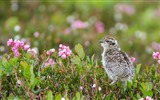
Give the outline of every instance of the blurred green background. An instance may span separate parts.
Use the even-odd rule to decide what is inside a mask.
[[[147,1],[131,0],[127,2],[113,1],[105,1],[93,0],[86,2],[79,0],[75,1],[59,0],[55,1],[45,0],[35,0],[31,1],[15,0],[0,1],[0,54],[1,56],[9,51],[8,47],[6,45],[6,41],[10,38],[19,39],[23,40],[29,44],[33,47],[38,47],[40,55],[44,51],[52,48],[57,48],[60,43],[68,45],[72,48],[78,43],[81,43],[84,47],[86,54],[89,55],[95,54],[97,62],[101,60],[101,56],[102,48],[98,42],[102,38],[107,35],[110,35],[116,38],[122,50],[126,52],[131,56],[136,57],[136,63],[141,63],[145,65],[154,63],[152,56],[152,52],[156,51],[160,51],[160,3],[157,1]]]

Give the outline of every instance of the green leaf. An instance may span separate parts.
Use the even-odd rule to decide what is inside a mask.
[[[10,63],[10,61],[8,62],[4,57],[2,60],[2,64],[1,68],[8,73],[11,73],[14,67],[14,64]]]
[[[143,82],[142,83],[141,85],[143,90],[147,91],[147,84]]]
[[[78,57],[80,56],[75,55],[77,56],[74,56],[71,60],[73,63],[79,65],[81,62],[80,58]]]
[[[150,82],[151,83],[145,82],[147,83],[142,82],[142,85],[141,85],[143,89],[143,90],[148,91],[152,90],[153,86],[154,85]]]
[[[2,66],[1,67],[2,69],[7,71],[8,72],[7,70],[9,66],[9,64],[8,64],[6,59],[4,57],[2,60]]]
[[[144,82],[140,85],[143,87],[139,89],[142,91],[142,92],[145,98],[145,96],[151,96],[152,97],[153,96],[153,92],[151,91],[153,86],[152,83],[147,83],[149,82],[144,83]]]
[[[37,82],[37,79],[36,81],[35,76],[33,72],[33,66],[32,65],[28,65],[28,63],[26,62],[21,61],[20,63],[23,68],[24,69],[23,74],[26,79],[30,80],[30,86],[31,88],[35,86]]]
[[[76,100],[80,100],[80,93],[78,92],[76,92]]]
[[[139,98],[140,100],[141,97],[139,93],[137,93],[137,98]]]
[[[88,63],[91,63],[90,57],[88,56],[87,55],[87,59],[86,59]]]
[[[86,59],[87,63],[88,63],[93,66],[94,66],[95,61],[94,60],[95,55],[94,53],[91,57],[91,59],[88,55]]]
[[[19,100],[18,97],[14,97],[14,100]]]
[[[143,90],[142,92],[144,97],[148,96],[152,97],[153,96],[153,92],[151,91],[145,91]]]
[[[30,73],[31,75],[30,80],[30,84],[33,88],[34,86],[35,85],[37,81],[36,82],[35,76],[33,72],[33,66],[30,66]]]
[[[57,94],[59,95],[56,95],[55,100],[61,100],[61,94]],[[51,98],[50,100],[52,100]]]
[[[9,60],[9,64],[10,63],[14,66],[16,66],[17,63],[19,58],[12,58]]]
[[[83,60],[85,56],[85,54],[83,48],[81,44],[77,44],[76,46],[75,44],[75,50],[79,57]]]
[[[141,66],[141,64],[139,64],[137,65],[135,70],[136,74],[140,74],[139,73]]]
[[[95,54],[93,54],[91,58],[91,61],[94,62]]]
[[[47,100],[53,100],[53,97],[51,89],[49,92],[48,90],[47,96]],[[60,100],[60,99],[59,98],[59,100]]]
[[[71,100],[67,97],[65,97],[65,100]]]
[[[2,75],[2,70],[0,66],[0,80],[1,82],[1,78],[3,74]]]
[[[154,78],[156,72],[156,68],[153,64],[151,67],[151,74],[152,72],[151,76],[152,74]]]
[[[14,95],[12,94],[10,94],[8,98],[7,96],[7,100],[14,100]]]
[[[153,96],[153,92],[151,91],[147,91],[145,95],[148,96],[152,97]]]
[[[2,64],[5,66],[7,63],[7,61],[4,57],[2,60]]]
[[[32,71],[32,67],[31,69],[30,66],[26,63],[28,62],[25,62],[21,61],[20,63],[23,68],[24,69],[23,74],[26,79],[30,79],[31,75],[30,68]]]
[[[148,91],[152,90],[153,85],[150,81],[150,83],[147,83],[147,89]]]
[[[128,81],[127,82],[127,87],[130,88],[132,87],[132,82]]]

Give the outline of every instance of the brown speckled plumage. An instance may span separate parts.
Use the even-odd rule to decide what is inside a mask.
[[[100,42],[102,46],[104,49],[102,55],[102,62],[105,70],[108,75],[108,76],[112,81],[111,85],[112,84],[113,84],[117,81],[119,80],[122,81],[124,86],[126,85],[127,80],[131,80],[134,76],[134,67],[131,61],[131,60],[125,52],[121,51],[116,40],[114,38],[110,37],[105,37],[104,39],[100,40]]]

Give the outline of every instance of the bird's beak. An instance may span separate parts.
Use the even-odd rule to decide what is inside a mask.
[[[99,43],[103,43],[103,40],[100,40]]]

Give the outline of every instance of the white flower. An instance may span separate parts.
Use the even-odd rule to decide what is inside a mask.
[[[102,90],[100,86],[98,89],[100,92]]]
[[[49,74],[47,77],[49,80],[51,78]]]
[[[61,100],[65,100],[66,99],[62,97]]]
[[[144,100],[144,98],[140,98],[139,100]]]
[[[96,86],[96,84],[93,84],[92,88],[95,88]]]
[[[16,80],[18,81],[16,82],[18,86],[18,87],[22,84],[20,80]]]
[[[14,29],[16,32],[20,31],[21,27],[18,25],[17,24],[14,28]]]
[[[82,88],[84,87],[80,86],[80,90],[84,89]]]

